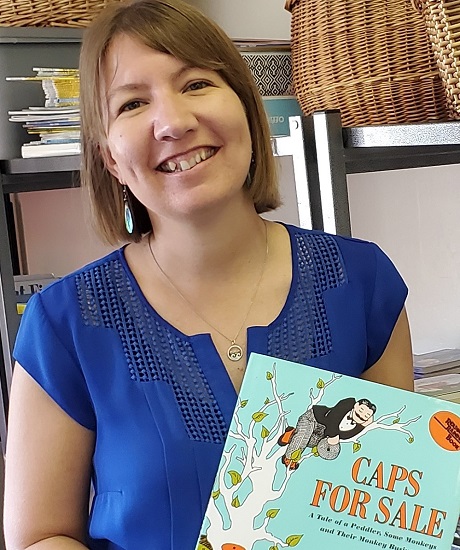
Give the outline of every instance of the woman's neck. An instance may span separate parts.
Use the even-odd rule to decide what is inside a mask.
[[[188,277],[198,276],[208,278],[212,278],[225,271],[228,276],[248,267],[256,258],[260,258],[260,251],[265,250],[266,242],[264,223],[251,205],[251,209],[240,210],[236,216],[230,212],[224,212],[212,219],[201,219],[191,224],[189,220],[156,220],[153,233],[150,237],[150,245],[154,254],[162,268],[168,273],[186,273]]]

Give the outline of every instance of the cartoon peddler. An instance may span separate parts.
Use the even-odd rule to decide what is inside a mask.
[[[340,452],[340,442],[357,436],[367,426],[373,422],[376,406],[367,399],[356,400],[351,397],[340,400],[333,408],[322,405],[314,405],[306,410],[299,418],[295,427],[289,426],[278,440],[280,446],[288,445],[286,451],[282,458],[283,463],[291,469],[297,469],[299,465],[298,461],[306,447],[317,449],[318,455],[327,460],[336,459]]]

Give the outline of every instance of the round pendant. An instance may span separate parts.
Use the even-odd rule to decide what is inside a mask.
[[[228,358],[232,361],[238,361],[242,358],[243,354],[243,352],[242,348],[238,345],[233,343],[228,349],[227,354]]]

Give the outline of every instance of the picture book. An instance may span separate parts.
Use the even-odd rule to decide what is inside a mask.
[[[195,550],[280,550],[284,548],[335,550],[450,550],[460,512],[460,405],[430,397],[263,355],[251,354]]]

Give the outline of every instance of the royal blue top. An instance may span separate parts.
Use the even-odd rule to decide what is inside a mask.
[[[53,283],[29,301],[21,323],[14,351],[15,358],[61,408],[79,423],[96,433],[93,463],[94,498],[88,528],[89,548],[97,550],[135,550],[154,549],[189,550],[195,547],[237,395],[209,334],[184,335],[158,315],[146,300],[125,260],[124,250],[120,249]],[[287,226],[291,238],[293,277],[287,300],[279,316],[268,326],[249,327],[247,334],[248,355],[252,351],[303,363],[357,377],[377,361],[383,352],[405,301],[407,288],[392,263],[376,244]]]

